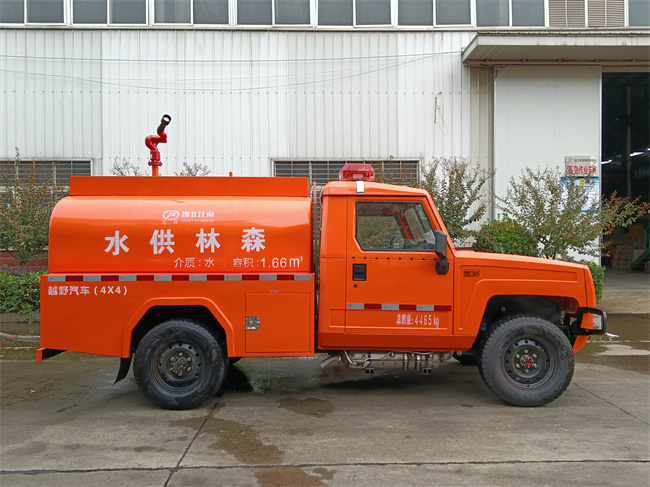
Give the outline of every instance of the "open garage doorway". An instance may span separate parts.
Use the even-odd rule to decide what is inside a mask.
[[[621,73],[605,73],[602,78],[602,194],[607,197],[615,192],[620,196],[639,197],[643,201],[650,201],[650,73],[631,72]],[[611,237],[610,252],[611,258],[603,261],[615,267],[635,270],[648,268],[650,236],[649,229],[649,216],[646,215],[633,226],[627,229],[617,229]]]

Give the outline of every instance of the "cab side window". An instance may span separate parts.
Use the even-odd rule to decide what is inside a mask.
[[[356,239],[363,250],[397,251],[401,250],[414,251],[433,251],[435,242],[433,229],[422,204],[418,202],[364,202],[358,201],[356,207]]]

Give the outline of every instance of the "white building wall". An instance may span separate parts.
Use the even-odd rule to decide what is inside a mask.
[[[533,67],[512,66],[495,69],[494,131],[494,166],[497,171],[494,181],[495,195],[505,196],[510,178],[518,178],[525,167],[535,168],[558,167],[563,174],[565,156],[592,156],[600,158],[601,130],[601,67],[563,66],[543,66]]]
[[[163,112],[172,115],[168,144],[160,146],[163,162],[162,175],[180,171],[183,162],[207,164],[213,175],[272,175],[271,159],[360,159],[417,158],[426,163],[436,156],[471,156],[470,71],[461,63],[461,51],[471,40],[473,32],[374,32],[234,31],[150,29],[101,30],[103,29],[0,29],[0,84],[0,112],[9,123],[0,124],[0,159],[13,158],[15,147],[19,147],[24,159],[93,159],[95,174],[107,174],[114,161],[125,158],[145,169],[149,154],[142,140],[154,131]]]

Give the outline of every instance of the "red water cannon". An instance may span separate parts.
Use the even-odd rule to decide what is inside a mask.
[[[148,164],[152,167],[152,176],[158,176],[159,174],[158,168],[163,165],[160,159],[160,152],[157,148],[158,143],[167,143],[167,134],[164,132],[166,127],[171,121],[171,115],[165,114],[162,118],[160,124],[157,129],[157,135],[150,135],[145,138],[145,144],[150,150],[150,160]]]

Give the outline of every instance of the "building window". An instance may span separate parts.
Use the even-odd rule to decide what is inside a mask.
[[[510,22],[509,13],[509,0],[476,0],[476,23],[477,27],[488,27],[509,26]]]
[[[18,178],[22,181],[27,181],[34,172],[39,183],[49,179],[51,187],[61,191],[69,191],[70,176],[91,176],[91,165],[90,161],[27,161],[23,160],[18,163]],[[15,169],[16,162],[12,160],[0,161],[0,174],[5,175],[11,178]]]
[[[2,4],[0,4],[0,23],[24,23],[24,0],[2,0]]]
[[[275,25],[309,25],[311,21],[310,18],[310,0],[275,0]]]
[[[110,4],[111,24],[147,24],[147,7],[146,0],[110,0]]]
[[[562,28],[566,27],[570,28],[574,27],[579,28],[585,27],[585,0],[549,0],[549,22],[551,27],[558,27]]]
[[[398,0],[398,24],[405,26],[433,26],[433,2],[430,0]]]
[[[229,17],[228,0],[193,0],[193,20],[194,24],[221,25],[229,25]]]
[[[190,0],[155,0],[154,5],[154,23],[172,24],[176,23],[185,24],[190,24]]]
[[[237,23],[240,25],[272,25],[272,0],[237,0]]]
[[[59,24],[64,23],[64,9],[63,0],[27,0],[27,23],[34,23]]]
[[[471,4],[470,0],[436,0],[436,25],[467,25],[471,24]]]
[[[512,0],[512,25],[525,27],[528,26],[545,26],[545,11],[544,0]]]
[[[375,179],[386,183],[410,185],[415,184],[419,179],[419,160],[409,160],[367,161],[363,160],[333,161],[295,161],[275,160],[274,165],[274,176],[279,177],[308,177],[310,184],[315,183],[319,191],[329,182],[339,180],[339,172],[347,162],[359,162],[371,164],[375,170],[376,175]]]
[[[391,17],[390,0],[356,0],[356,25],[360,26],[369,25],[391,25]]]
[[[629,2],[628,9],[629,7],[629,26],[635,27],[637,26],[646,27],[650,26],[650,0],[628,0]]]
[[[624,0],[588,0],[588,27],[625,27],[625,4]]]
[[[353,0],[319,0],[318,5],[318,21],[319,25],[328,26],[353,26]]]
[[[107,0],[73,0],[73,24],[106,24],[108,19]]]

